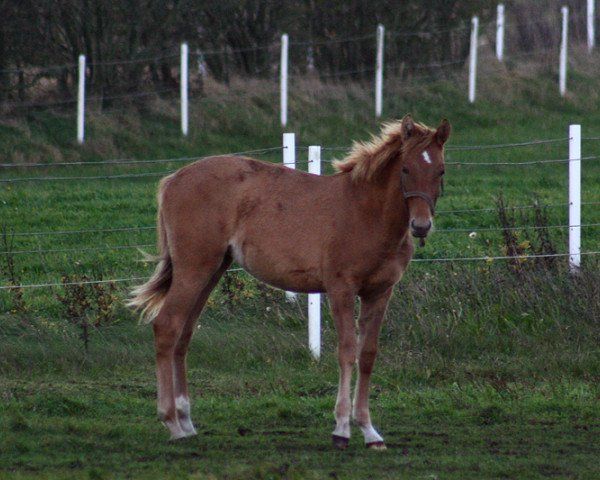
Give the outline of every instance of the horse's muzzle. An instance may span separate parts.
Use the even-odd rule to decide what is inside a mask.
[[[417,222],[413,219],[410,223],[411,232],[414,237],[423,239],[426,238],[430,230],[431,230],[432,224],[431,220],[429,220],[425,223]]]

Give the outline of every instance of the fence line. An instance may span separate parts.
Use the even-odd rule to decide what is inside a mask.
[[[447,33],[458,32],[466,32],[470,30],[470,26],[465,25],[465,26],[458,27],[451,29],[437,29],[424,31],[408,32],[401,32],[389,31],[387,34],[392,37],[411,37],[415,36],[418,37],[425,36],[429,37],[433,34]]]
[[[130,278],[124,278],[105,280],[95,280],[71,282],[64,282],[46,283],[34,284],[12,285],[0,285],[0,290],[29,289],[42,288],[46,288],[64,286],[85,285],[98,284],[115,283],[137,281],[148,280],[149,277],[132,277]]]
[[[71,230],[57,231],[18,232],[12,232],[0,234],[9,237],[23,237],[46,236],[76,235],[87,234],[124,232],[129,231],[156,230],[156,225],[147,225],[145,226],[132,226],[112,228]],[[468,213],[497,212],[497,208],[478,208],[475,209],[439,210],[436,213],[447,215]],[[507,207],[506,210],[519,210],[541,208],[563,208],[568,207],[569,203],[559,203],[561,204],[520,205]],[[582,202],[582,206],[599,206],[600,202]],[[582,226],[591,226],[596,224],[583,224]],[[439,232],[447,229],[438,229],[435,231]],[[523,226],[520,228],[525,228],[528,226]]]
[[[475,212],[497,212],[498,208],[479,208],[475,209],[468,209],[446,210],[437,210],[437,213],[450,214],[472,213]],[[559,204],[552,204],[546,205],[542,204],[536,205],[519,205],[505,208],[508,210],[533,209],[536,208],[551,208],[566,207],[570,204],[566,203],[561,203]],[[600,205],[600,202],[582,202],[581,205],[584,206],[596,206]]]
[[[489,263],[498,260],[516,260],[525,262],[531,259],[569,257],[570,253],[559,253],[555,254],[543,254],[510,256],[489,256],[467,257],[426,258],[414,258],[410,261],[422,263],[426,262],[437,263],[455,262],[483,261]],[[33,284],[5,285],[0,285],[0,290],[30,289],[41,288],[46,288],[77,285],[116,283],[148,280],[150,277],[131,277],[129,278],[124,278],[101,280],[90,280],[70,282],[61,282]],[[592,251],[588,252],[581,252],[581,255],[594,256],[599,255],[600,251]],[[232,269],[228,269],[225,273],[242,272],[246,271],[238,267]]]
[[[571,138],[567,137],[561,137],[563,138],[547,139],[538,139],[529,141],[497,144],[471,145],[449,145],[445,147],[445,151],[474,151],[494,149],[525,147],[567,142]],[[331,147],[322,147],[323,150],[342,151],[349,151],[353,146],[333,146]],[[583,137],[582,140],[600,140],[600,137]]]
[[[435,258],[415,258],[411,259],[411,262],[451,262],[455,261],[457,262],[480,261],[491,262],[497,260],[511,260],[526,261],[531,259],[548,258],[570,257],[571,253],[557,253],[555,254],[543,254],[527,255],[505,256],[489,256],[467,257],[457,257]],[[587,255],[592,256],[600,254],[600,251],[592,251],[590,252],[581,252],[580,255]]]
[[[34,249],[28,250],[15,250],[1,251],[0,255],[8,255],[31,254],[65,253],[76,252],[103,251],[130,249],[138,249],[155,247],[155,244],[142,244],[138,245],[120,245],[112,246],[108,245],[100,247],[84,247],[59,249],[45,250]]]
[[[435,233],[457,233],[490,232],[512,231],[525,230],[529,229],[533,230],[556,229],[579,228],[589,228],[600,227],[600,223],[587,223],[589,224],[571,225],[567,224],[553,225],[522,225],[510,227],[472,227],[450,228],[435,229]],[[0,255],[44,254],[97,251],[105,251],[131,249],[153,248],[157,245],[153,244],[119,245],[106,245],[98,247],[84,247],[43,250],[39,249],[21,250],[14,250],[0,251]],[[150,230],[154,230],[156,226],[149,226],[147,227],[140,227],[116,229],[110,229],[104,230],[108,232]],[[102,232],[102,230],[84,230],[85,233]],[[70,232],[58,232],[63,234],[68,233],[77,233],[72,231]],[[10,237],[16,235],[7,234],[3,235]],[[27,234],[20,234],[21,237]]]
[[[590,224],[571,225],[567,224],[555,225],[523,225],[511,227],[506,226],[492,227],[469,227],[453,228],[435,229],[435,233],[455,233],[478,232],[487,231],[491,232],[500,231],[514,231],[530,229],[534,230],[555,229],[564,229],[576,227],[578,228],[599,227],[600,223],[588,223]]]
[[[413,262],[452,262],[483,261],[490,263],[496,260],[507,260],[525,262],[531,259],[569,257],[569,268],[571,272],[579,272],[581,255],[598,255],[599,251],[587,252],[581,252],[580,235],[581,227],[600,226],[600,224],[580,225],[581,200],[580,196],[581,180],[580,173],[581,159],[581,125],[569,125],[569,225],[511,227],[466,229],[447,229],[441,231],[447,233],[455,233],[469,231],[503,231],[530,228],[534,229],[569,228],[569,253],[493,256],[430,258],[413,258]],[[308,294],[309,341],[309,348],[314,358],[319,359],[321,342],[320,335],[320,320],[321,298],[320,294]],[[21,250],[0,252],[3,255],[9,255],[31,253],[37,254],[108,250],[135,248],[145,248],[154,245],[144,244],[142,245],[110,246],[99,247],[59,249],[55,250]],[[58,286],[111,283],[129,281],[134,279],[96,280],[88,280],[76,282],[65,282],[63,277],[62,283],[54,283],[0,286],[0,290],[32,288],[44,288]],[[309,146],[309,172],[320,176],[321,170],[321,147]],[[284,161],[295,167],[295,157],[292,161],[289,157],[295,154],[295,148],[289,140],[290,134],[284,136]],[[529,162],[497,162],[492,165],[528,165],[536,163],[562,162],[564,160],[542,160]],[[476,164],[469,162],[454,162],[454,164]],[[479,165],[491,164],[478,162]],[[585,157],[590,159],[599,157]],[[134,277],[138,279],[145,277]],[[238,271],[238,269],[228,271]]]
[[[98,62],[91,62],[87,64],[90,66],[108,66],[129,65],[139,63],[147,63],[156,62],[167,59],[174,59],[178,58],[179,54],[174,52],[173,54],[157,56],[142,58],[138,59],[118,60],[110,60]],[[171,48],[174,50],[180,47],[179,45],[175,45]]]
[[[49,181],[88,180],[109,180],[135,178],[144,178],[165,176],[174,173],[174,169],[169,171],[132,173],[109,175],[93,175],[71,176],[55,176],[33,177],[22,177],[4,178],[0,179],[0,183],[38,182]],[[526,166],[546,164],[569,163],[569,159],[554,159],[550,160],[538,160],[523,162],[476,162],[454,161],[444,162],[448,166],[481,166],[485,167],[504,166]],[[599,160],[600,156],[581,157],[581,161]],[[321,160],[324,162],[331,163],[336,160]],[[296,162],[311,164],[310,160],[303,162]],[[203,159],[209,157],[198,157],[198,159]],[[165,162],[155,162],[159,164]]]
[[[85,166],[108,165],[143,164],[169,163],[189,161],[193,161],[211,157],[236,156],[255,154],[254,155],[273,152],[281,150],[286,147],[279,146],[275,147],[269,147],[258,149],[235,152],[201,156],[181,157],[177,157],[162,159],[139,160],[135,159],[120,159],[97,161],[64,162],[52,163],[6,163],[0,164],[0,168],[19,168],[69,166]]]
[[[463,151],[482,150],[495,149],[510,148],[534,146],[548,144],[552,144],[565,142],[569,140],[569,137],[561,137],[563,138],[549,139],[539,139],[523,142],[518,142],[497,144],[477,145],[450,145],[444,148],[447,151]]]
[[[419,64],[411,66],[411,70],[419,70],[437,68],[441,68],[449,66],[454,66],[464,64],[464,60],[453,60],[449,61],[439,62],[434,62],[426,64]],[[402,68],[403,62],[389,63],[387,65],[389,69],[398,68]],[[426,77],[422,77],[416,76],[412,78],[428,78]]]
[[[174,53],[128,59],[119,59],[91,62],[87,63],[88,66],[116,66],[140,63],[152,63],[167,59],[177,59],[179,55],[180,44],[174,44],[163,52],[173,51]],[[230,54],[256,52],[280,49],[281,41],[275,41],[269,44],[240,48],[233,48],[227,47],[212,50],[193,47],[204,56],[217,56]],[[307,41],[289,41],[289,47],[308,47],[334,45],[344,43],[361,42],[367,40],[373,41],[376,37],[376,31],[368,34],[338,39]],[[0,69],[0,74],[26,74],[35,72],[38,76],[42,72],[70,69],[77,69],[78,63],[66,63],[47,66],[40,66],[34,65],[24,68],[18,68]],[[430,37],[435,34],[458,32],[467,32],[472,28],[466,25],[450,29],[439,29],[411,32],[404,32],[386,31],[385,35],[390,38],[407,37]],[[506,27],[523,27],[549,23],[545,21],[516,24],[506,23]],[[490,21],[481,27],[483,30],[494,23]],[[546,51],[555,51],[549,49]]]
[[[123,227],[100,229],[87,229],[75,230],[31,232],[14,232],[0,234],[0,236],[15,237],[28,236],[26,237],[41,236],[49,236],[72,235],[77,234],[77,235],[89,233],[108,233],[143,230],[156,230],[156,224],[151,226],[141,226]]]
[[[291,46],[301,46],[305,47],[318,46],[323,46],[343,43],[358,42],[366,40],[373,40],[376,36],[375,32],[370,34],[366,34],[361,36],[349,37],[341,39],[324,40],[312,41],[293,41],[288,44]]]
[[[192,161],[204,158],[202,157],[194,156],[192,157],[178,157],[162,159],[145,160],[125,159],[120,159],[100,161],[89,161],[67,162],[45,163],[24,163],[0,164],[0,168],[36,168],[61,167],[84,166],[96,166],[101,165],[116,166],[125,165],[146,164],[169,163]]]
[[[78,180],[111,180],[116,179],[139,178],[145,178],[163,176],[169,175],[175,171],[171,170],[169,171],[136,173],[112,175],[84,176],[71,176],[39,177],[26,177],[20,178],[18,177],[7,179],[8,178],[0,179],[0,183],[34,182],[39,181],[55,181]]]
[[[455,161],[445,162],[445,165],[464,166],[523,166],[543,164],[564,163],[568,163],[571,159],[547,159],[545,160],[536,160],[521,162],[475,162]],[[589,156],[585,157],[581,157],[579,160],[583,161],[600,159],[600,156]]]
[[[502,227],[474,227],[452,228],[437,230],[441,233],[460,233],[482,231],[495,231],[529,229],[540,229],[544,228],[551,229],[566,228],[575,229],[596,227],[600,226],[598,223],[581,224],[577,221],[575,225],[572,221],[568,225],[530,226]],[[124,245],[81,248],[76,248],[41,250],[40,249],[8,251],[0,252],[0,255],[21,254],[35,254],[64,253],[76,251],[95,251],[153,247],[153,244],[142,244],[138,245]],[[472,150],[487,148],[514,148],[552,143],[564,142],[565,139],[547,139],[524,142],[488,145],[476,145],[457,147]],[[152,226],[127,227],[104,229],[87,229],[65,232],[33,232],[32,236],[53,235],[100,232],[114,232],[132,230],[149,230],[155,228]],[[242,154],[262,152],[283,151],[291,147],[295,153],[296,147],[286,143],[283,147],[271,147],[264,149],[243,151],[235,154]],[[147,173],[100,177],[94,176],[78,177],[88,179],[93,178],[121,178],[129,176],[150,175],[160,175],[164,173]],[[543,160],[532,162],[503,162],[504,165],[518,165],[535,163],[558,162],[568,161],[567,160]],[[446,211],[446,213],[462,213],[478,211],[491,211],[495,209],[463,209],[454,211]],[[585,159],[595,159],[600,157],[586,157],[580,158],[580,153],[572,152],[568,155],[576,160]],[[38,179],[59,179],[63,178],[72,179],[77,177],[34,177]],[[519,206],[514,208],[544,208],[544,206],[530,205],[532,206]],[[161,160],[132,160],[136,162],[148,162]],[[574,134],[566,138],[573,144]],[[596,205],[600,202],[588,202],[583,205]],[[24,231],[12,236],[27,236]],[[485,258],[501,259],[503,257],[494,257],[486,256]],[[469,164],[483,165],[487,163],[478,162]],[[553,207],[563,206],[566,204],[554,204]],[[597,137],[587,137],[593,139]],[[312,165],[309,170],[313,170]],[[422,261],[427,259],[418,259]],[[329,147],[333,149],[337,147]]]
[[[101,160],[93,160],[82,162],[68,162],[46,163],[0,163],[0,168],[31,168],[85,166],[110,165],[127,165],[146,164],[167,163],[184,162],[200,160],[211,157],[222,157],[248,155],[260,155],[266,153],[276,152],[287,147],[268,147],[252,150],[247,150],[239,152],[223,153],[202,156],[163,158],[147,160],[127,159]]]
[[[154,164],[184,162],[200,160],[211,157],[232,156],[267,153],[281,150],[286,147],[270,147],[272,148],[226,154],[186,157],[177,157],[165,159],[145,160],[115,160],[80,162],[40,163],[30,164],[26,163],[10,164],[0,164],[0,168],[43,168],[77,166],[91,166],[106,165],[110,166],[133,165]],[[129,178],[164,175],[171,173],[171,171],[165,172],[148,172],[121,174],[117,175],[81,176],[16,177],[0,179],[0,183],[11,183],[25,181],[40,181],[102,179]],[[514,161],[506,162],[484,162],[450,161],[445,162],[446,165],[453,166],[521,166],[560,163],[568,163],[570,159],[546,159],[518,162]],[[580,161],[599,160],[600,155],[581,157]],[[334,160],[322,160],[331,164]],[[309,160],[296,163],[311,163]],[[329,150],[335,150],[337,147],[330,147]]]

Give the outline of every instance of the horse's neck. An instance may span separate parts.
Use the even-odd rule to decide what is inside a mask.
[[[363,198],[363,203],[366,215],[380,220],[380,224],[387,230],[390,236],[399,238],[403,237],[408,228],[409,220],[408,210],[401,189],[400,176],[401,166],[400,162],[392,162],[386,168],[378,180],[355,186],[357,194]]]
[[[392,229],[400,234],[399,230],[404,230],[408,229],[409,221],[409,215],[407,206],[403,194],[401,186],[401,161],[397,161],[391,163],[388,167],[383,177],[383,190],[384,192],[382,209],[387,221],[390,225]]]

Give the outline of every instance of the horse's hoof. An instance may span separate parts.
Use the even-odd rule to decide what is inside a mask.
[[[190,423],[181,425],[181,430],[182,430],[185,437],[188,437],[197,435],[197,432],[195,428],[191,422]]]
[[[376,442],[371,442],[366,444],[366,448],[370,450],[386,450],[387,448],[384,442],[382,441],[374,441]]]
[[[332,434],[332,439],[333,445],[336,449],[343,450],[347,449],[349,445],[349,438],[339,436],[334,434],[333,436]]]
[[[188,434],[182,430],[180,430],[175,432],[171,432],[171,435],[169,439],[170,442],[175,442],[186,438],[190,435]]]

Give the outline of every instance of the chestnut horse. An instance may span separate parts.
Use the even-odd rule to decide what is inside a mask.
[[[156,270],[148,282],[134,290],[129,305],[140,310],[148,321],[153,321],[157,365],[158,415],[175,439],[197,434],[191,419],[186,376],[186,355],[196,322],[212,290],[234,260],[256,278],[276,287],[290,291],[327,293],[338,335],[339,387],[335,409],[336,428],[333,433],[334,447],[347,448],[349,440],[351,415],[362,431],[367,447],[385,449],[383,439],[371,424],[368,397],[369,383],[377,351],[380,328],[393,288],[407,267],[413,254],[412,236],[424,240],[431,228],[436,201],[440,193],[444,171],[444,146],[451,132],[450,123],[444,119],[436,130],[415,122],[408,114],[402,120],[386,125],[380,135],[367,143],[355,143],[349,156],[336,164],[338,173],[330,176],[317,176],[254,159],[228,156],[206,158],[189,165],[162,180],[158,194],[158,245],[160,253]],[[354,363],[358,360],[358,374],[353,403],[351,399],[351,380]],[[356,296],[362,301],[357,328],[353,317]]]

